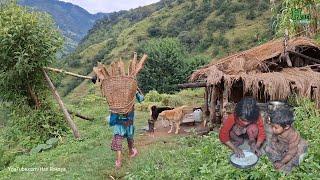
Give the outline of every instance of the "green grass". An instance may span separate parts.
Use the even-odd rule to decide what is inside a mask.
[[[110,144],[112,136],[112,130],[106,123],[105,118],[107,115],[107,110],[105,102],[101,101],[97,105],[95,108],[90,107],[97,103],[80,102],[80,104],[87,103],[87,107],[77,108],[76,109],[87,115],[96,117],[96,119],[92,122],[81,120],[76,118],[76,123],[80,132],[82,139],[81,141],[72,140],[74,139],[70,132],[67,137],[62,138],[59,145],[55,148],[35,155],[25,155],[17,156],[15,160],[7,168],[0,172],[0,179],[66,179],[107,179],[110,175],[114,177],[125,177],[127,170],[132,165],[136,166],[140,161],[131,160],[126,157],[128,152],[125,141],[123,144],[125,148],[124,153],[125,157],[124,162],[124,167],[119,171],[115,171],[114,164],[115,155],[110,148]],[[21,167],[28,168],[38,168],[42,167],[65,168],[65,172],[54,171],[18,172],[11,172],[9,167],[13,168]],[[141,132],[140,128],[146,125],[146,116],[148,116],[148,112],[137,112],[136,129],[136,142],[139,143],[139,135]],[[152,145],[152,149],[160,149],[157,147],[163,147],[163,141],[169,142],[174,140],[175,138],[160,138]],[[150,154],[145,154],[150,149],[142,147],[140,149],[140,157],[146,160]],[[171,147],[165,146],[166,150]]]
[[[108,110],[106,102],[99,94],[99,90],[93,85],[87,85],[90,95],[82,96],[79,97],[71,95],[64,100],[68,108],[94,118],[96,119],[92,122],[74,118],[80,132],[82,140],[78,141],[74,140],[70,131],[67,137],[62,137],[59,144],[56,148],[40,153],[32,155],[26,154],[18,156],[15,159],[10,165],[2,171],[0,171],[0,179],[52,179],[54,176],[54,179],[106,179],[111,175],[114,177],[124,177],[127,173],[126,169],[136,162],[127,158],[124,161],[124,168],[119,171],[115,171],[114,166],[114,162],[115,156],[110,147],[112,136],[112,130],[107,124],[105,119],[108,114]],[[142,111],[136,111],[136,135],[137,143],[139,143],[139,139],[143,139],[146,137],[138,135],[142,133],[141,128],[147,124],[148,112]],[[27,168],[51,168],[65,168],[67,172],[52,171],[18,172],[10,171],[10,168],[22,168]],[[162,146],[163,141],[170,142],[177,138],[159,138],[152,144],[152,148],[158,149],[157,147]],[[144,155],[150,149],[142,147],[140,150],[141,157],[148,158]],[[128,152],[126,144],[124,141],[125,153],[125,157]],[[75,90],[74,94],[85,89],[81,88]]]
[[[125,141],[123,144],[125,148],[123,166],[120,170],[115,170],[114,165],[115,154],[110,149],[110,144],[112,136],[112,130],[105,121],[108,111],[104,98],[100,97],[98,89],[93,86],[87,85],[89,94],[81,97],[70,95],[64,99],[68,107],[85,115],[95,117],[95,120],[91,122],[74,118],[83,140],[78,141],[74,140],[70,131],[66,137],[62,137],[59,144],[56,148],[40,153],[32,155],[25,154],[17,156],[13,162],[6,168],[0,172],[0,179],[109,179],[112,177],[116,179],[234,179],[319,179],[320,162],[319,145],[320,140],[319,125],[319,114],[310,101],[298,101],[299,106],[296,110],[297,116],[297,121],[295,125],[303,137],[309,141],[309,148],[308,155],[300,167],[296,168],[288,177],[274,170],[271,164],[264,155],[259,162],[254,168],[247,170],[243,170],[237,169],[230,165],[228,160],[230,152],[225,146],[220,143],[217,132],[213,132],[207,136],[202,137],[191,135],[187,137],[178,136],[174,136],[159,137],[154,140],[150,140],[147,136],[143,135],[141,129],[146,123],[149,112],[145,111],[136,111],[136,119],[135,123],[136,127],[135,141],[139,151],[139,156],[134,159],[129,159],[127,154],[128,152]],[[20,167],[29,168],[51,167],[56,168],[65,168],[66,172],[52,171],[18,172],[11,172],[9,167],[14,168]],[[187,103],[201,96],[202,90],[193,91],[187,90],[179,93],[176,96],[184,98]],[[74,90],[73,94],[85,89],[82,88]]]

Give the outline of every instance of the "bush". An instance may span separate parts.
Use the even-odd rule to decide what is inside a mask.
[[[165,106],[177,107],[180,106],[185,105],[185,101],[179,96],[175,95],[170,95],[164,94],[163,97],[162,101],[160,102]]]
[[[238,12],[239,11],[246,9],[246,8],[245,4],[241,3],[228,1],[220,0],[221,1],[217,1],[218,8],[217,9],[217,15],[225,15]]]
[[[228,48],[229,46],[229,40],[225,38],[222,34],[217,35],[219,36],[214,36],[213,39],[213,44],[217,46],[220,46],[224,48]]]
[[[161,102],[163,97],[158,92],[154,90],[150,91],[145,95],[145,101],[148,102]]]
[[[4,169],[9,166],[10,163],[14,161],[15,157],[15,153],[9,152],[4,150],[2,145],[0,148],[0,171]]]
[[[140,54],[145,53],[148,55],[148,59],[146,62],[144,67],[138,76],[139,85],[145,93],[151,90],[156,90],[161,93],[165,92],[167,93],[171,93],[177,90],[177,84],[186,82],[187,77],[185,72],[186,64],[184,60],[185,56],[185,52],[180,42],[176,39],[168,38],[163,39],[153,39],[144,44],[139,47]]]
[[[143,111],[147,112],[149,111],[149,107],[153,105],[161,106],[159,105],[161,105],[160,103],[148,102],[141,102],[143,103],[138,103],[135,105],[135,109],[139,111]]]
[[[188,65],[186,73],[187,73],[187,77],[188,77],[196,70],[202,66],[206,65],[207,64],[211,61],[211,57],[202,55],[198,55],[198,56],[191,57],[187,62],[188,62]]]
[[[52,105],[48,104],[42,104],[41,109],[35,110],[27,106],[19,106],[12,108],[12,112],[10,115],[10,120],[7,127],[5,135],[6,140],[8,144],[13,145],[17,145],[21,147],[29,149],[38,143],[42,143],[52,137],[56,137],[63,136],[67,130],[66,124],[62,115],[58,110],[52,109]],[[23,114],[25,116],[20,116]]]
[[[74,68],[80,67],[81,63],[79,59],[73,59],[75,60],[71,60],[67,62],[68,66]]]
[[[9,3],[0,7],[0,64],[1,68],[0,73],[0,95],[2,100],[10,103],[9,109],[10,113],[5,134],[7,143],[11,145],[18,145],[25,148],[29,148],[38,143],[46,140],[51,137],[62,135],[66,130],[66,126],[62,116],[55,111],[53,105],[49,103],[47,82],[44,81],[43,67],[48,66],[53,63],[56,58],[56,53],[61,49],[62,43],[62,37],[49,15],[38,12],[32,12],[25,8],[19,6],[14,3]]]
[[[219,30],[222,32],[226,32],[225,31],[235,27],[236,19],[234,14],[228,14],[224,16],[223,15],[222,19],[216,19],[212,20],[207,23],[207,27],[211,33],[212,32]]]
[[[160,27],[156,26],[150,26],[147,31],[150,37],[160,37],[162,35],[162,31]]]
[[[190,52],[195,49],[195,47],[199,44],[201,37],[201,35],[197,33],[193,32],[183,31],[179,33],[178,38],[182,44],[186,47],[189,52]]]
[[[256,14],[254,10],[252,9],[251,8],[246,16],[246,19],[251,20],[255,19],[256,18]]]

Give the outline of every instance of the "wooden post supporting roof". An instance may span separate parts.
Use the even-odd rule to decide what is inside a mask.
[[[216,102],[217,92],[215,86],[211,87],[210,88],[210,92],[209,90],[210,94],[210,116],[208,117],[210,117],[212,128],[216,122]]]
[[[228,83],[224,82],[222,91],[222,95],[220,101],[220,117],[223,118],[225,116],[226,112],[226,106],[228,103],[228,89],[227,84]]]
[[[179,89],[180,88],[193,88],[206,87],[207,86],[206,82],[199,82],[195,83],[191,83],[179,84],[177,85]]]
[[[209,106],[208,105],[209,101],[208,97],[209,99],[209,94],[210,90],[209,92],[209,87],[206,87],[205,90],[205,101],[204,110],[204,114],[205,112],[206,116],[209,111]]]
[[[65,119],[69,125],[73,132],[74,137],[79,140],[80,136],[79,132],[75,124],[71,118],[70,115],[65,107],[63,102],[60,97],[60,96],[57,91],[51,80],[44,69],[41,70],[43,71],[46,81],[47,81],[50,88],[61,109],[62,110],[65,117]]]

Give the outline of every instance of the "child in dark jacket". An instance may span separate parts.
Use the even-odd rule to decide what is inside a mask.
[[[261,155],[260,149],[266,137],[264,127],[263,121],[259,111],[259,108],[256,101],[252,98],[244,98],[237,104],[235,108],[235,112],[229,115],[224,121],[220,130],[219,137],[220,141],[232,150],[238,157],[244,157],[243,151],[238,147],[243,144],[245,139],[249,139],[248,140],[251,150],[259,156]]]
[[[265,150],[268,157],[273,164],[276,169],[283,171],[287,173],[291,171],[294,166],[298,166],[301,162],[307,150],[307,142],[301,138],[299,134],[292,126],[293,120],[294,122],[294,117],[293,112],[286,108],[287,109],[280,109],[271,113],[270,118],[271,121],[272,135],[271,141],[266,146]]]

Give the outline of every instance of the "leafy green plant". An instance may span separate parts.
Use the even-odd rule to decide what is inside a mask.
[[[57,145],[58,141],[58,138],[49,138],[51,139],[47,140],[45,144],[40,144],[35,147],[31,149],[30,154],[32,154],[39,153],[39,152],[47,150],[52,148]]]
[[[274,21],[276,31],[278,36],[283,36],[284,33],[286,29],[288,30],[289,34],[290,35],[294,35],[299,34],[307,30],[307,27],[311,27],[312,32],[313,31],[317,29],[317,23],[318,25],[317,18],[319,13],[317,9],[317,5],[319,4],[319,0],[284,0],[281,5],[278,5],[278,7],[276,3],[272,9],[273,12],[276,17],[275,23]],[[308,22],[303,22],[306,21]]]
[[[41,109],[34,110],[27,106],[23,106],[21,105],[15,108],[11,108],[12,112],[10,115],[10,120],[6,129],[5,135],[5,139],[8,144],[12,146],[16,145],[25,148],[30,148],[37,144],[46,140],[52,137],[57,137],[64,136],[67,129],[63,116],[59,113],[57,109],[53,108],[51,104],[42,104]],[[20,116],[23,114],[25,116]]]
[[[184,101],[183,97],[180,97],[176,95],[163,95],[163,99],[162,99],[161,103],[166,106],[176,107],[180,106],[185,105],[185,101]]]
[[[161,102],[163,98],[156,90],[152,90],[148,92],[145,96],[145,101],[148,102]]]

